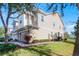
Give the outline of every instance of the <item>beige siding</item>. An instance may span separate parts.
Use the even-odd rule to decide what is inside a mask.
[[[39,29],[33,29],[32,32],[34,39],[48,39],[48,36],[49,34],[51,39],[51,33],[55,38],[55,33],[56,35],[59,31],[64,38],[64,26],[62,21],[61,20],[60,15],[59,17],[58,13],[52,14],[46,14],[46,15],[42,13],[37,13],[37,17],[36,17],[33,15],[28,15],[30,16],[26,15],[23,15],[22,24],[19,25],[19,28],[23,28],[25,26],[29,24],[30,25],[38,26]],[[24,41],[24,37],[25,33],[21,33],[20,37],[18,39],[22,41]],[[32,16],[34,17],[31,17]],[[37,20],[37,18],[38,18],[38,19]],[[43,18],[43,19],[42,20],[42,18]]]
[[[48,34],[50,34],[50,36],[52,31],[53,35],[56,35],[54,34],[59,32],[63,35],[64,35],[64,31],[63,27],[64,27],[62,22],[61,21],[61,20],[58,14],[56,13],[57,14],[52,15],[54,14],[50,14],[45,16],[43,14],[44,18],[44,21],[42,23],[41,19],[41,15],[39,13],[39,19],[38,17],[39,21],[38,22],[39,26],[39,30],[34,30],[33,33],[34,31],[34,35],[35,39],[48,39]],[[55,24],[55,26],[52,25]]]

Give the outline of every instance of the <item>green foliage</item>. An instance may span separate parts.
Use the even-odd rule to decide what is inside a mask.
[[[69,34],[67,33],[69,32],[65,32],[64,35],[65,38],[70,38]]]
[[[6,4],[3,3],[2,5],[0,5],[0,6],[6,10],[7,13],[9,13],[6,15],[8,18],[6,18],[6,21],[7,19],[12,18],[13,20],[14,18],[19,18],[22,14],[25,13],[26,11],[29,11],[32,12],[33,9],[35,8],[35,4],[31,4],[31,3],[6,3]],[[14,16],[11,16],[11,15],[14,15]],[[17,16],[15,17],[15,15]],[[5,25],[7,25],[7,23]],[[2,12],[2,9],[1,12]],[[4,5],[4,6],[3,5]],[[8,10],[8,11],[7,11]],[[16,14],[17,14],[17,15]]]
[[[4,31],[5,37],[5,42],[6,44],[8,40],[7,35],[8,37],[8,30],[9,20],[18,18],[25,13],[27,12],[25,11],[29,11],[32,12],[32,10],[33,10],[35,5],[30,3],[0,3],[0,20],[1,20],[4,27],[5,33]],[[6,11],[7,15],[4,17]],[[5,12],[2,11],[5,10]]]
[[[0,42],[3,42],[4,40],[4,28],[0,27]]]
[[[0,42],[3,42],[4,40],[3,36],[1,39],[0,37]]]
[[[12,44],[6,44],[8,45],[4,44],[0,44],[0,53],[8,52],[11,51],[15,50],[16,46]]]
[[[4,36],[4,30],[1,26],[0,28],[0,37],[3,36]]]

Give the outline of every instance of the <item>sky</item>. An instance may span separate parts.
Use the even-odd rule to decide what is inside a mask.
[[[78,15],[78,11],[77,8],[72,6],[73,7],[67,6],[64,10],[64,16],[62,16],[60,15],[62,20],[63,20],[64,25],[65,29],[65,31],[69,33],[69,34],[74,31],[74,26],[77,24],[75,24],[77,20]],[[40,8],[46,12],[48,12],[46,13],[52,12],[47,10],[47,6],[44,4],[40,4],[39,8]],[[59,9],[57,12],[60,14]]]
[[[72,33],[70,32],[74,31],[75,22],[77,21],[77,16],[78,18],[77,14],[78,15],[77,11],[78,13],[76,6],[75,8],[73,7],[67,6],[64,10],[64,14],[63,18],[60,14],[62,20],[63,20],[63,22],[65,27],[65,31],[69,33]],[[38,8],[43,10],[44,12],[49,13],[52,11],[47,9],[47,5],[42,3],[42,4],[39,5]],[[9,27],[12,27],[12,20],[10,20],[9,23]],[[3,26],[1,22],[1,19],[0,22],[0,26]],[[3,14],[4,13],[7,11],[3,10]],[[6,17],[6,14],[4,14],[4,17]],[[59,9],[57,12],[59,12],[60,15]]]

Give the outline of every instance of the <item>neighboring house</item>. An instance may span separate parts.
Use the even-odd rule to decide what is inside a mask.
[[[51,38],[55,39],[58,37],[56,36],[61,36],[63,39],[64,35],[64,25],[61,18],[58,13],[52,13],[48,14],[44,12],[41,10],[37,10],[33,11],[34,13],[34,14],[30,12],[26,12],[26,14],[24,14],[19,18],[18,19],[13,21],[13,28],[12,37],[15,39],[17,39],[21,41],[25,41],[25,35],[29,34],[27,33],[30,32],[31,36],[32,34],[33,39],[46,39]]]

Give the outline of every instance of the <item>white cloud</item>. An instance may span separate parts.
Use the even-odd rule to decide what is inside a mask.
[[[73,30],[74,32],[74,29],[75,23],[73,24],[66,25],[65,29],[66,27],[66,30],[64,30],[70,34]]]

